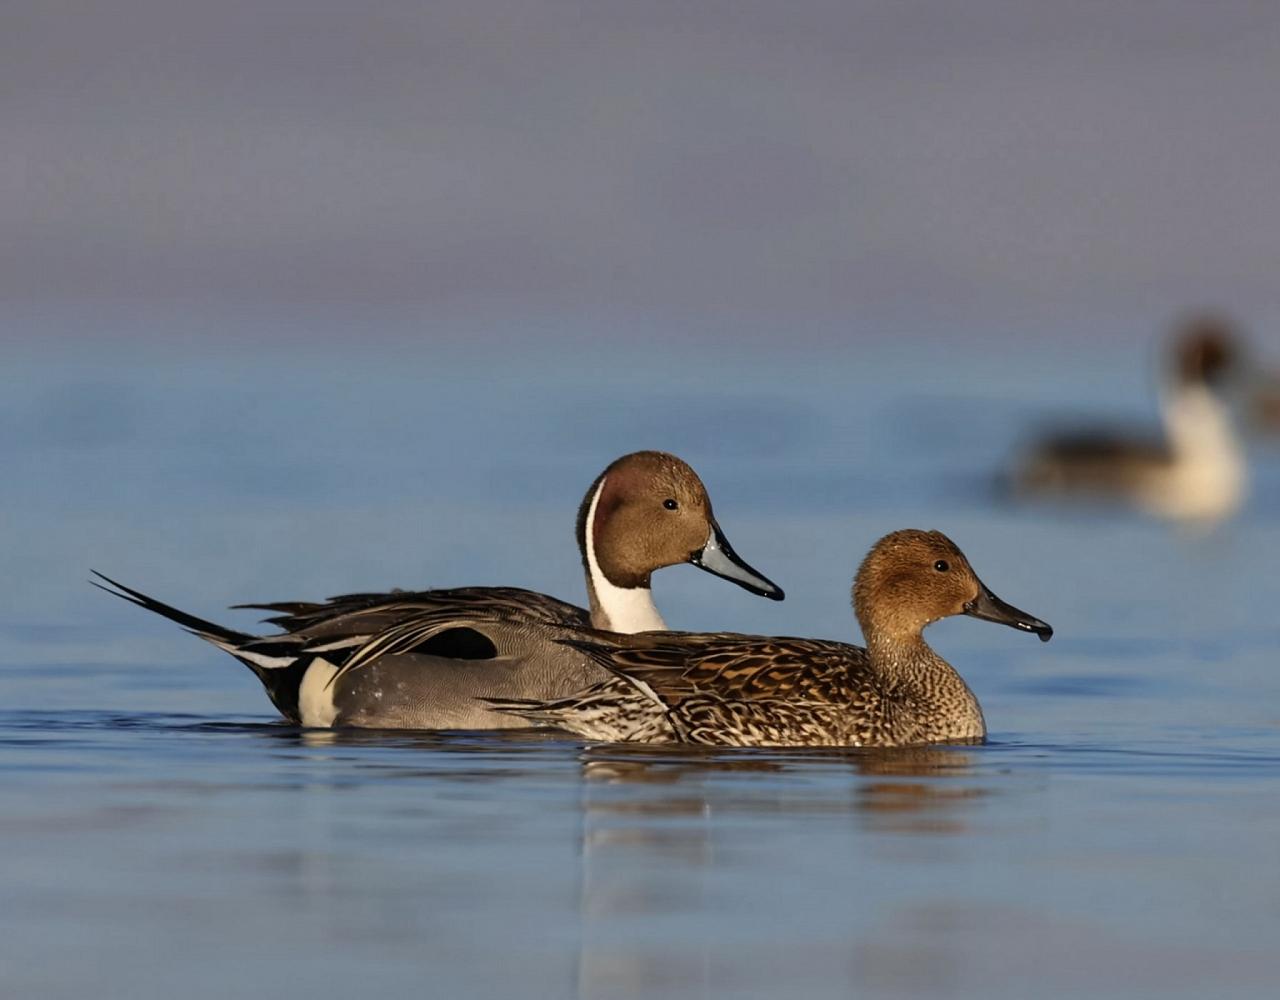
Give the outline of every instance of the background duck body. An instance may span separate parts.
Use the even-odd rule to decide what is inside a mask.
[[[1171,371],[1162,395],[1163,438],[1145,437],[1108,429],[1088,429],[1051,435],[1029,447],[1013,478],[1020,495],[1100,500],[1127,503],[1147,513],[1176,520],[1209,522],[1227,517],[1239,508],[1247,491],[1247,466],[1227,401],[1222,396],[1223,382],[1236,362],[1238,347],[1225,321],[1205,315],[1186,322],[1173,344]]]

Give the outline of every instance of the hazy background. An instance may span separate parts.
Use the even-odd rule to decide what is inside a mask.
[[[926,329],[956,337],[1001,332],[1036,342],[1068,335],[1147,337],[1177,309],[1205,302],[1229,307],[1266,338],[1280,317],[1274,269],[1280,257],[1280,115],[1280,10],[1271,2],[863,2],[439,0],[435,2],[72,2],[9,0],[0,12],[0,281],[8,337],[75,331],[87,335],[379,337],[393,332],[445,340],[487,333],[547,340],[701,334],[796,344]]]
[[[236,599],[317,596],[351,589],[503,582],[581,595],[571,518],[585,486],[613,456],[645,446],[674,450],[702,472],[738,550],[785,585],[793,600],[767,611],[674,570],[656,584],[672,625],[848,635],[847,579],[873,537],[907,524],[942,528],[1011,558],[1053,539],[1072,555],[1056,582],[1031,564],[1020,583],[1054,602],[1084,586],[1099,557],[1132,549],[1138,579],[1160,560],[1189,558],[1164,529],[1129,518],[1061,522],[1056,511],[1010,511],[990,486],[1040,422],[1076,412],[1154,426],[1153,367],[1170,320],[1185,308],[1212,303],[1238,315],[1259,356],[1280,367],[1280,196],[1280,10],[1270,3],[659,3],[655,2],[123,3],[8,3],[0,16],[0,324],[6,342],[0,440],[11,473],[0,486],[8,564],[23,569],[0,582],[11,615],[12,661],[135,660],[143,637],[179,659],[218,657],[122,612],[80,583],[90,565],[210,610]],[[1274,449],[1261,448],[1245,519],[1224,536],[1253,553],[1280,508]],[[1198,625],[1236,621],[1240,604],[1204,596],[1193,561],[1165,576]],[[112,627],[123,644],[109,655],[101,640]]]

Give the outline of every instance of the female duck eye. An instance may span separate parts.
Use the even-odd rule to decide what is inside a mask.
[[[668,498],[663,503],[664,508],[672,511],[677,510],[679,505],[675,499]]]
[[[934,564],[933,568],[940,573],[944,573],[948,571],[950,567],[947,561],[943,560],[937,560]]]

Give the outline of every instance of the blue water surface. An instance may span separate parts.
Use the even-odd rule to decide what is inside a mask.
[[[1262,997],[1280,984],[1280,618],[1280,480],[1275,446],[1254,442],[1254,494],[1241,517],[1209,534],[1191,534],[1121,512],[1014,506],[999,495],[997,474],[1036,422],[1078,409],[1152,422],[1148,352],[1096,343],[1087,355],[1049,337],[1034,351],[985,340],[915,336],[770,346],[666,338],[460,341],[423,338],[168,338],[152,335],[31,341],[8,360],[0,412],[4,577],[0,582],[0,983],[10,997],[351,996],[371,991],[445,997]],[[858,561],[878,535],[900,527],[941,528],[958,541],[992,590],[1056,626],[1053,643],[963,618],[935,625],[929,639],[962,671],[982,702],[992,737],[984,746],[873,752],[722,752],[590,745],[550,734],[306,732],[279,723],[252,675],[216,649],[87,585],[93,567],[198,613],[248,628],[252,613],[221,611],[233,603],[402,587],[503,582],[583,599],[571,525],[581,493],[609,459],[645,446],[678,452],[702,473],[733,546],[788,591],[779,606],[683,566],[656,576],[654,592],[670,626],[853,638],[847,588]]]

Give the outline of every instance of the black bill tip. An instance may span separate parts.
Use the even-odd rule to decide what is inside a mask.
[[[1005,625],[1037,635],[1043,643],[1049,641],[1053,635],[1053,628],[1047,623],[1001,600],[980,584],[979,595],[964,605],[964,613],[972,617]]]

